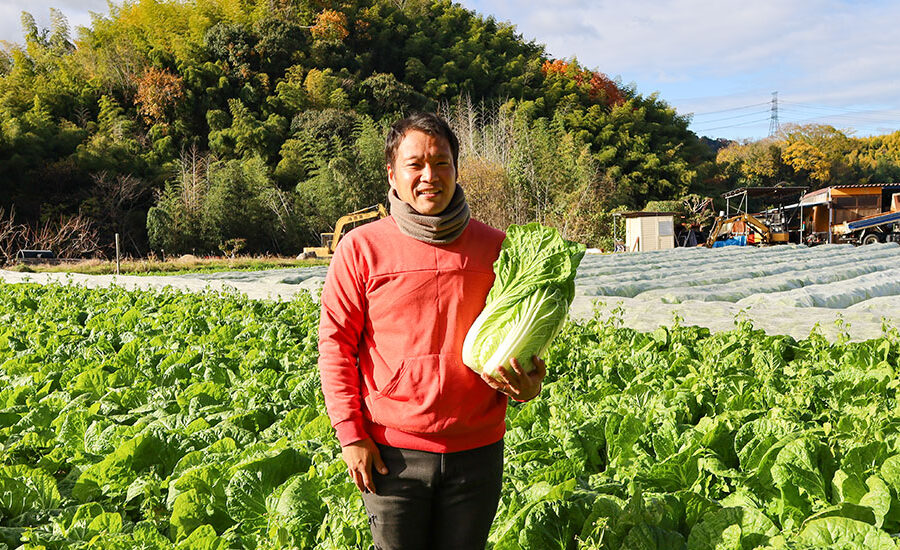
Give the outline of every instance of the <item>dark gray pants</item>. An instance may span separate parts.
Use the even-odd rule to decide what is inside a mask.
[[[493,444],[472,450],[445,454],[411,450],[379,445],[381,456],[389,471],[387,475],[374,474],[376,494],[364,493],[363,497],[376,550],[482,550],[485,546],[499,500],[502,481],[503,459],[503,440]]]

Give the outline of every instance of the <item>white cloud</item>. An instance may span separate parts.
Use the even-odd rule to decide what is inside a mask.
[[[596,5],[583,3],[568,7],[564,5],[534,9],[522,19],[521,30],[527,34],[533,33],[547,44],[553,55],[565,57],[575,54],[607,71],[617,70],[623,72],[670,70],[688,67],[726,65],[742,58],[758,58],[779,48],[777,44],[765,39],[767,34],[775,34],[776,30],[768,28],[769,22],[781,18],[794,18],[786,3],[751,3],[728,1],[709,3],[696,0],[668,0],[664,1],[638,0],[625,3]],[[584,26],[593,28],[592,34],[581,31]],[[757,53],[749,56],[752,44]],[[586,37],[591,37],[590,43],[583,42]]]
[[[548,53],[556,57],[577,57],[582,64],[636,83],[640,92],[662,91],[681,112],[707,111],[765,102],[773,89],[796,101],[842,106],[859,105],[900,108],[900,43],[895,26],[900,19],[900,2],[885,0],[719,0],[634,0],[626,2],[558,1],[553,4],[494,0],[465,0],[465,5],[516,24],[520,33],[547,45]],[[681,101],[671,91],[694,99]]]
[[[15,6],[8,3],[0,3],[0,40],[4,40],[10,42],[19,41],[21,37],[21,33],[19,21],[20,9]]]
[[[776,63],[793,60],[822,61],[882,53],[896,56],[900,52],[892,26],[900,19],[900,3],[857,2],[851,5],[837,0],[756,1],[728,0],[713,2],[702,0],[638,0],[629,2],[603,3],[579,1],[559,2],[551,6],[501,0],[478,2],[483,12],[494,13],[501,19],[511,19],[525,35],[547,44],[551,54],[561,57],[576,56],[585,62],[594,64],[602,70],[635,73],[671,72],[680,69],[702,70],[724,75],[737,74]]]
[[[90,26],[91,22],[90,12],[103,13],[108,13],[108,5],[106,0],[2,0],[0,4],[0,40],[20,43],[24,41],[20,21],[22,11],[26,11],[33,15],[38,26],[42,28],[48,27],[50,19],[49,12],[50,8],[58,9],[65,15],[68,20],[71,36],[77,37],[77,26]]]
[[[461,0],[465,6],[513,23],[525,38],[546,44],[550,55],[564,58],[577,57],[582,64],[636,84],[640,92],[662,91],[661,96],[677,107],[680,112],[702,112],[765,102],[776,89],[784,100],[847,107],[900,109],[900,45],[895,27],[900,18],[900,3],[893,0],[651,0],[560,0],[537,2],[522,0]],[[68,17],[72,35],[77,36],[76,27],[91,25],[90,11],[107,13],[107,0],[0,0],[0,40],[21,42],[20,11],[32,12],[40,26],[49,26],[49,7],[57,7]]]

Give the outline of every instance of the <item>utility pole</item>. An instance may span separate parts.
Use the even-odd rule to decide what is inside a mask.
[[[780,128],[778,116],[778,96],[777,98],[778,91],[772,92],[771,109],[770,121],[769,130],[769,137],[772,137],[779,132]]]

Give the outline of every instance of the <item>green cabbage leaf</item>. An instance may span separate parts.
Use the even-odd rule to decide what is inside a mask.
[[[556,229],[533,223],[525,225],[510,225],[498,258],[494,263],[495,281],[488,295],[485,307],[470,328],[464,341],[462,359],[465,364],[479,374],[485,372],[499,379],[499,366],[508,366],[510,358],[516,358],[527,372],[533,369],[532,356],[541,356],[564,323],[574,296],[576,271],[585,251],[584,245],[564,240]]]

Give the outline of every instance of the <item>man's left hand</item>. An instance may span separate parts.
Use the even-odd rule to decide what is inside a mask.
[[[546,375],[546,366],[543,360],[533,355],[532,362],[536,368],[527,374],[516,358],[510,358],[509,367],[501,366],[498,370],[502,379],[498,380],[483,372],[481,377],[487,384],[496,390],[509,396],[518,401],[529,401],[541,393],[542,381]]]

